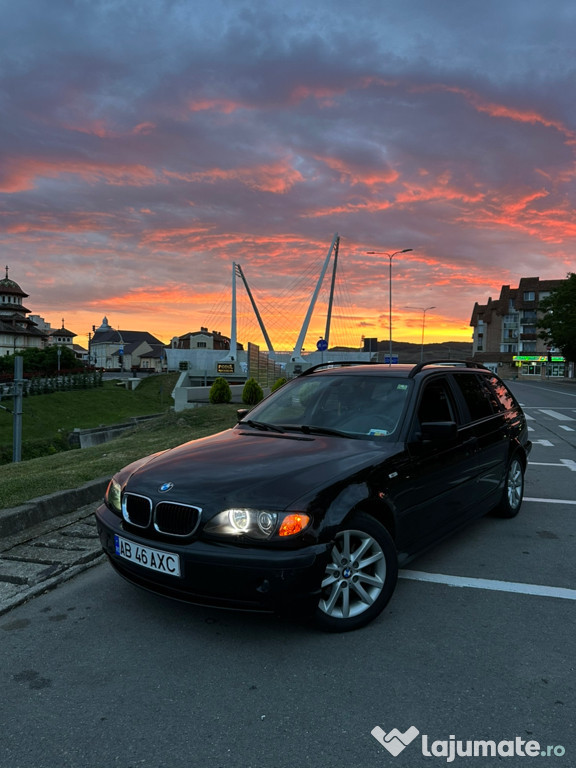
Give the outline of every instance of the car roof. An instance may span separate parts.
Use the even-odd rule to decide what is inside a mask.
[[[303,372],[302,376],[313,374],[315,375],[340,375],[348,376],[352,375],[373,376],[381,376],[383,375],[400,378],[407,378],[414,367],[413,365],[395,364],[392,368],[386,364],[376,364],[340,365],[336,363],[321,369],[310,370]]]
[[[355,362],[339,361],[321,363],[303,371],[299,378],[310,375],[342,375],[383,376],[397,378],[413,378],[419,373],[432,371],[447,370],[469,371],[490,373],[489,369],[479,364],[467,361],[455,360],[434,360],[415,364],[398,364]]]

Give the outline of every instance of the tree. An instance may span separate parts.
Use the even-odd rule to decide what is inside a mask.
[[[226,379],[222,377],[215,378],[215,380],[210,389],[209,396],[209,400],[211,404],[230,403],[232,399],[231,389]]]
[[[263,399],[263,390],[259,383],[253,378],[249,378],[246,382],[243,388],[242,399],[243,403],[249,405],[254,405]]]
[[[77,360],[72,350],[64,346],[59,347],[54,345],[42,349],[38,348],[28,348],[15,353],[23,358],[24,375],[53,375],[59,371],[77,370],[84,367],[83,363]],[[14,354],[0,357],[0,372],[11,373],[14,369]]]
[[[278,378],[271,388],[271,392],[273,392],[280,388],[282,386],[287,382],[287,379],[283,377],[279,378]]]
[[[560,350],[567,361],[576,361],[576,273],[569,273],[566,279],[544,299],[539,303],[539,310],[545,314],[538,321],[538,326],[541,330],[538,336]]]

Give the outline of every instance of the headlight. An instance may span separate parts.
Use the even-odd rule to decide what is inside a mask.
[[[109,482],[105,497],[105,501],[110,509],[120,515],[121,513],[121,485],[113,477]]]
[[[275,536],[285,537],[299,533],[307,527],[311,518],[306,514],[300,512],[296,513],[279,513],[272,511],[241,508],[231,508],[220,513],[207,523],[204,529],[207,534],[236,537],[242,535],[254,539],[269,539]]]

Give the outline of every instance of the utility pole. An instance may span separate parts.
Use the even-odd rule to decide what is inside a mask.
[[[14,399],[13,422],[13,462],[20,462],[22,451],[22,418],[23,396],[23,387],[24,383],[23,372],[23,359],[21,355],[15,355],[14,360]]]

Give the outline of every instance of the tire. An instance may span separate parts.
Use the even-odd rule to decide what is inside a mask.
[[[496,517],[508,519],[515,517],[520,510],[524,492],[524,478],[525,470],[524,465],[520,457],[516,454],[510,461],[506,473],[505,484],[502,497],[499,503],[492,513]]]
[[[366,513],[357,512],[345,523],[336,535],[331,552],[331,558],[326,567],[322,582],[322,593],[314,614],[315,625],[324,631],[339,632],[354,630],[366,625],[381,613],[389,601],[394,591],[398,576],[397,554],[391,536],[383,525]]]

